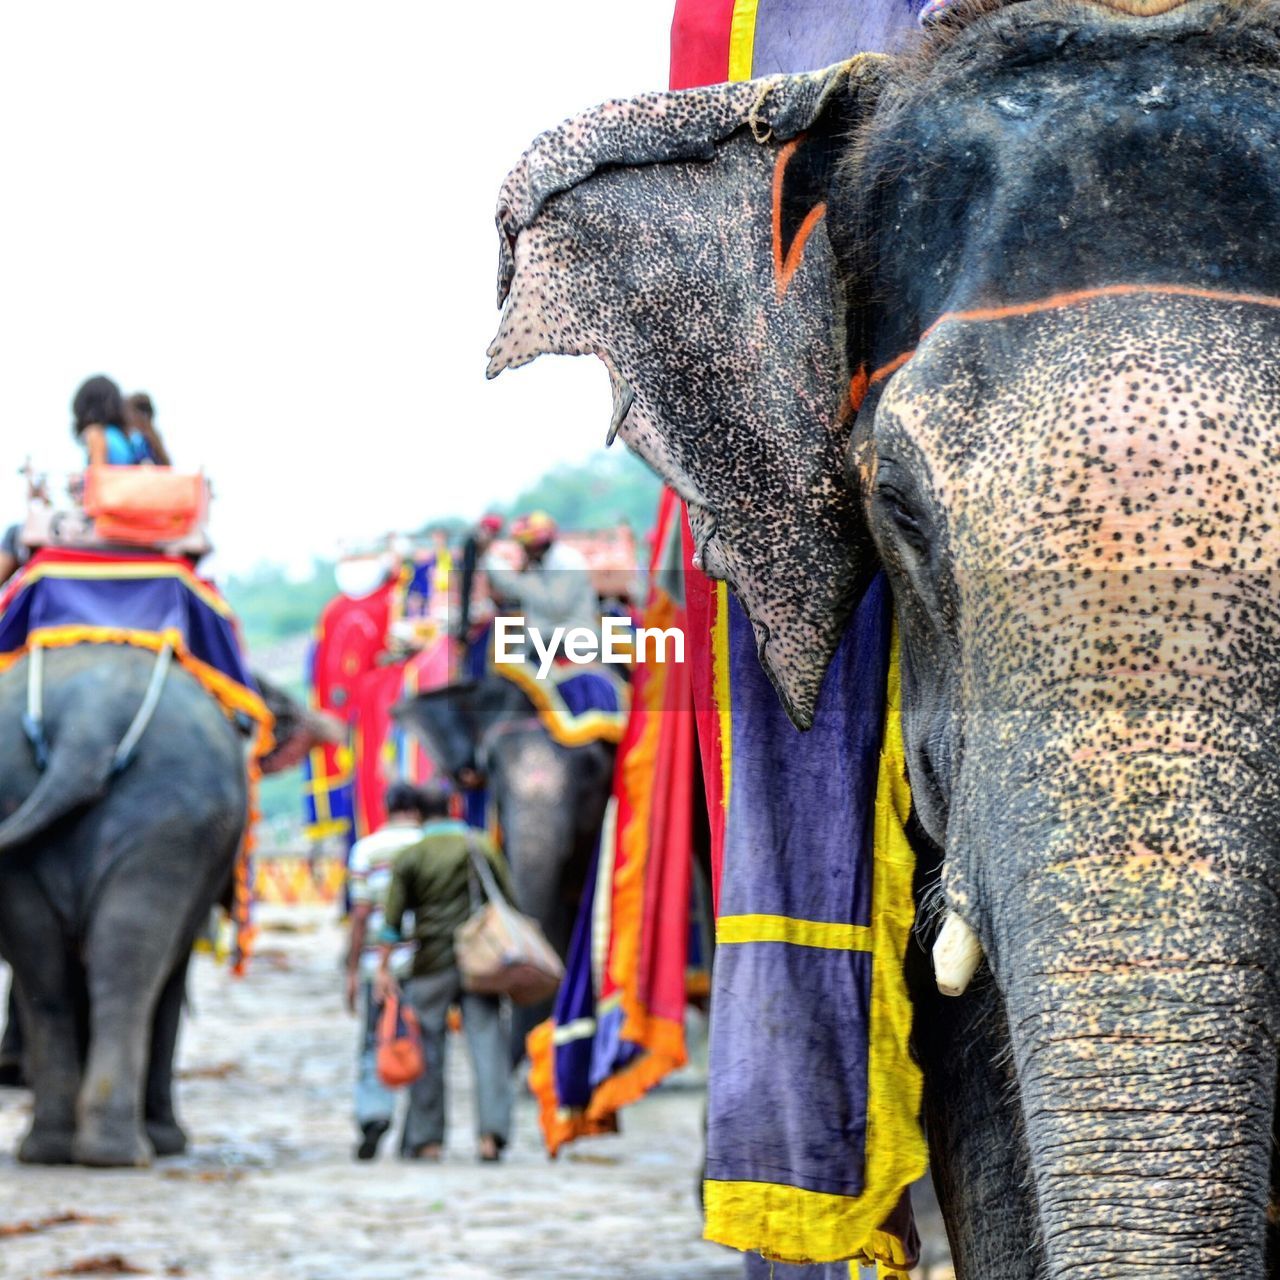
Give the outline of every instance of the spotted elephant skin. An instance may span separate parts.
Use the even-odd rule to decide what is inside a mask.
[[[420,738],[440,770],[464,785],[482,782],[489,790],[521,910],[536,919],[558,954],[566,956],[590,861],[599,838],[612,785],[615,746],[604,741],[569,748],[554,742],[537,718],[532,703],[511,681],[491,676],[474,683],[459,684],[417,695],[393,708],[394,717]],[[551,1013],[550,1001],[514,1009],[512,1061],[523,1059],[526,1034]]]
[[[505,318],[491,353],[496,369],[546,351],[592,351],[632,393],[615,408],[616,428],[703,514],[707,569],[729,579],[756,623],[764,660],[797,724],[807,723],[830,638],[870,571],[888,573],[901,637],[904,730],[914,802],[919,934],[928,945],[945,911],[965,920],[987,959],[958,999],[938,994],[923,946],[907,956],[933,1169],[959,1277],[986,1279],[1280,1274],[1272,1161],[1280,1022],[1280,564],[1280,8],[1254,3],[1109,4],[1075,0],[956,5],[913,50],[804,75],[609,104],[536,142],[500,197]],[[534,203],[513,200],[535,169],[545,183]],[[749,543],[757,525],[774,558]]]

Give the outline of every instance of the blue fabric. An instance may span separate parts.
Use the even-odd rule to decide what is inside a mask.
[[[623,1041],[621,1034],[626,1018],[625,1012],[620,1003],[612,1006],[598,1016],[592,1047],[589,1081],[592,1090],[638,1057],[642,1051],[641,1046],[633,1041]]]
[[[404,617],[411,619],[422,619],[428,616],[435,583],[437,561],[434,556],[427,560],[410,562],[407,566],[406,580],[401,587],[404,603]]]
[[[491,622],[467,641],[462,666],[461,677],[466,680],[478,681],[484,678],[488,671],[492,632]],[[468,825],[479,830],[488,830],[489,798],[487,787],[468,791],[463,794],[464,817]]]
[[[463,663],[462,677],[471,680],[481,680],[489,669],[493,627],[491,622],[468,640]]]
[[[744,1260],[743,1280],[850,1280],[850,1271],[848,1262],[822,1264],[789,1264],[773,1262],[756,1254],[747,1254]]]
[[[126,579],[59,577],[57,564],[44,566],[44,575],[18,587],[0,619],[0,655],[22,649],[31,631],[75,625],[118,628],[153,633],[175,628],[182,636],[190,654],[252,691],[257,689],[245,660],[232,619],[218,611],[164,566],[157,566],[157,576]]]
[[[116,425],[110,423],[104,429],[107,452],[107,464],[115,466],[137,465],[155,461],[151,448],[145,439],[137,432],[127,431]]]
[[[791,727],[759,663],[751,627],[736,600],[730,604],[730,624],[733,769],[719,916],[765,914],[844,924],[869,925],[875,787],[884,715],[891,623],[889,594],[882,574],[873,581],[856,612],[824,681],[812,731],[802,734]],[[708,1179],[777,1182],[833,1194],[858,1195],[863,1187],[871,963],[867,952],[822,949],[775,942],[723,943],[714,962],[709,1084]]]
[[[344,781],[324,780],[323,788],[327,797],[328,817],[324,816],[315,793],[317,784],[312,756],[307,756],[302,765],[304,788],[303,803],[304,821],[305,827],[312,828],[332,822],[343,822],[347,824],[344,836],[348,852],[354,841],[354,799],[353,786],[348,775]]]
[[[903,42],[904,36],[916,29],[923,0],[875,0],[871,3],[834,0],[759,0],[756,14],[752,77],[816,70],[834,65],[862,51],[893,51]]]
[[[597,670],[582,668],[566,676],[557,674],[556,688],[568,711],[575,717],[595,711],[617,714],[624,709],[625,688],[617,679]]]
[[[592,1089],[591,1072],[594,1047],[595,994],[592,970],[592,912],[599,861],[599,844],[598,840],[585,883],[565,965],[565,973],[554,1003],[553,1024],[557,1029],[569,1029],[571,1024],[580,1023],[581,1035],[554,1046],[554,1075],[557,1099],[563,1108],[584,1108],[590,1100]]]

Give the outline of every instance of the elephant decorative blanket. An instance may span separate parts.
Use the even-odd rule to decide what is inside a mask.
[[[911,1014],[901,965],[913,918],[913,856],[903,831],[910,809],[898,714],[898,679],[887,586],[877,580],[864,597],[825,677],[810,733],[791,726],[761,666],[751,625],[726,587],[688,571],[694,680],[718,882],[705,1199],[707,1237],[785,1263],[876,1262],[883,1276],[907,1271],[919,1248],[904,1189],[926,1169],[926,1151],[918,1120],[921,1080],[908,1046]],[[673,25],[672,88],[817,69],[853,55],[894,46],[917,24],[919,0],[679,0]],[[830,1265],[822,1274],[844,1275],[844,1265]]]
[[[45,550],[37,553],[0,596],[0,671],[13,664],[34,644],[46,648],[85,643],[122,643],[155,650],[168,643],[178,661],[192,673],[230,715],[242,715],[256,727],[256,754],[263,755],[270,747],[271,717],[248,669],[232,611],[211,583],[199,578],[184,560],[150,555],[127,556],[63,550]]]
[[[36,554],[0,596],[0,672],[13,665],[37,646],[44,649],[81,644],[125,644],[158,652],[167,646],[176,661],[200,683],[230,717],[240,718],[252,736],[250,772],[250,818],[236,875],[236,899],[233,913],[238,930],[237,967],[247,955],[251,937],[249,922],[252,834],[257,761],[271,750],[273,719],[247,667],[233,613],[212,584],[198,577],[185,560],[153,555],[134,556],[64,550],[44,550]]]
[[[553,740],[563,746],[572,747],[599,741],[618,743],[625,732],[630,695],[627,683],[607,667],[595,664],[556,663],[543,679],[539,677],[537,666],[531,662],[492,662],[491,669],[494,674],[517,685],[533,704],[539,719]]]
[[[589,885],[583,895],[561,988],[552,1018],[529,1035],[530,1085],[538,1101],[544,1140],[551,1155],[573,1138],[616,1129],[616,1113],[687,1061],[683,1018],[696,934],[690,923],[695,812],[695,730],[688,664],[650,660],[634,666],[630,717],[617,756],[612,795]],[[663,496],[654,533],[655,559],[642,624],[661,630],[685,624],[681,555],[683,511],[669,489]]]

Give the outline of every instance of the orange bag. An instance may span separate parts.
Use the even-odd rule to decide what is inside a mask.
[[[382,1083],[390,1088],[404,1087],[412,1084],[424,1074],[425,1062],[419,1022],[413,1010],[402,1003],[398,994],[393,994],[386,1001],[380,1014],[376,1035],[376,1067],[378,1076]]]
[[[204,519],[207,507],[208,490],[204,475],[179,473],[167,467],[145,466],[91,466],[86,471],[83,503],[86,514],[95,521],[95,535],[101,540],[151,546],[179,540],[193,533]]]

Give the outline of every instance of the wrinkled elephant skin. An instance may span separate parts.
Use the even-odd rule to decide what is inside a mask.
[[[988,961],[961,997],[939,996],[922,947],[908,954],[933,1166],[959,1276],[1001,1280],[1152,1275],[1257,1277],[1277,1272],[1272,1152],[1280,1025],[1280,468],[1280,8],[1266,4],[1114,5],[1028,0],[955,9],[916,51],[897,59],[858,59],[824,73],[610,104],[543,137],[507,181],[499,202],[505,318],[491,353],[496,370],[550,350],[601,354],[625,399],[618,431],[701,510],[716,513],[708,569],[731,580],[764,637],[762,654],[795,721],[807,723],[842,594],[879,566],[891,581],[903,655],[903,709],[922,902],[945,904],[976,932]],[[697,299],[694,332],[727,335],[696,372],[681,345],[680,297]],[[786,511],[787,550],[769,563],[743,531]],[[812,471],[840,430],[841,466]],[[825,331],[813,318],[830,289],[840,297]],[[759,368],[755,395],[742,385],[744,351]],[[806,333],[814,359],[797,361],[790,340]],[[920,912],[926,943],[939,913]]]
[[[172,1106],[172,1066],[190,948],[216,901],[227,896],[247,814],[246,737],[194,678],[176,664],[169,672],[156,708],[129,767],[112,779],[109,761],[142,702],[153,669],[153,655],[125,646],[83,646],[48,651],[45,658],[45,724],[51,748],[47,771],[40,774],[21,726],[28,690],[25,660],[0,677],[0,954],[12,967],[28,1078],[34,1090],[33,1124],[18,1153],[23,1162],[129,1166],[181,1151],[186,1143]],[[27,839],[9,840],[15,814],[33,812]]]

